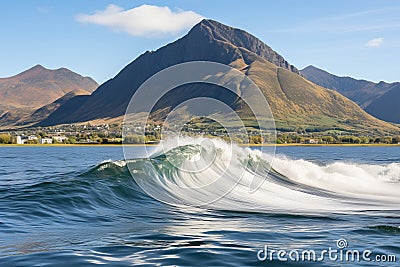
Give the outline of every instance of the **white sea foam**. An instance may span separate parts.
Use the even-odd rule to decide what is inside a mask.
[[[304,159],[296,160],[281,156],[274,157],[272,170],[268,175],[269,163],[272,159],[271,155],[263,154],[259,151],[232,145],[216,139],[196,138],[186,139],[175,142],[166,141],[163,148],[156,149],[152,157],[157,159],[160,155],[167,156],[162,160],[157,161],[157,168],[152,164],[147,164],[145,168],[141,165],[134,164],[130,166],[131,172],[138,183],[147,193],[160,200],[172,204],[180,204],[202,206],[219,209],[230,210],[265,212],[287,211],[300,213],[315,212],[345,212],[365,210],[394,210],[400,208],[400,163],[393,163],[385,165],[355,164],[340,162],[336,162],[322,166]],[[250,185],[255,182],[262,185],[254,192],[250,191]],[[143,170],[139,176],[137,168]]]

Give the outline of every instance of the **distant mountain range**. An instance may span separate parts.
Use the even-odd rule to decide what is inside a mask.
[[[298,69],[289,63],[280,55],[256,37],[242,30],[230,27],[213,20],[203,20],[192,28],[187,35],[155,51],[148,51],[140,56],[127,66],[112,79],[106,82],[90,95],[79,95],[60,101],[44,111],[51,110],[51,114],[36,124],[42,126],[119,118],[121,122],[129,101],[140,85],[150,77],[161,70],[179,63],[194,61],[213,61],[229,65],[243,72],[258,85],[267,99],[275,118],[278,129],[291,131],[299,128],[313,130],[343,130],[359,132],[399,132],[399,127],[377,119],[367,113],[352,101],[335,91],[323,88],[307,80],[299,74]],[[170,110],[184,100],[200,96],[206,96],[218,99],[225,102],[240,113],[242,108],[238,103],[237,96],[227,93],[223,88],[202,84],[192,84],[176,88],[173,94],[166,95],[157,105],[153,113],[161,120],[166,113],[158,111]]]
[[[89,93],[93,92],[99,85],[91,78],[82,76],[65,68],[62,68],[54,70],[47,69],[40,65],[35,66],[14,76],[7,78],[0,78],[0,106],[4,106],[8,108],[37,108],[50,103],[70,92],[76,90],[83,90]]]
[[[374,115],[374,116],[383,120],[400,124],[400,85],[393,88],[374,101],[366,107],[366,111],[370,114]]]
[[[349,77],[340,77],[329,73],[313,66],[309,66],[300,71],[303,76],[309,80],[323,87],[335,90],[357,103],[370,114],[380,119],[391,122],[400,123],[400,105],[398,104],[400,100],[400,82],[392,83],[386,83],[382,81],[378,83],[376,83],[364,80],[359,80]]]
[[[92,93],[99,85],[91,78],[82,76],[65,68],[53,70],[47,69],[40,65],[37,65],[27,70],[14,76],[6,78],[0,78],[0,126],[23,124],[25,125],[32,121],[31,115],[37,109],[56,101],[58,104],[63,99],[70,98],[77,95],[88,94]],[[36,123],[42,120],[54,110],[49,109],[47,114],[43,117],[36,116]]]

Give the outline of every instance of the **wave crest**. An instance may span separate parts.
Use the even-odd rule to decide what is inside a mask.
[[[307,212],[344,212],[366,210],[398,210],[400,202],[399,194],[400,190],[400,165],[396,163],[385,165],[353,164],[338,162],[322,166],[303,159],[295,160],[282,156],[275,157],[271,169],[272,156],[259,151],[228,144],[216,139],[197,138],[187,140],[178,145],[171,145],[167,144],[162,148],[157,149],[148,159],[131,159],[126,162],[129,169],[136,182],[150,195],[168,204],[203,206],[210,208],[241,211],[302,213]],[[255,178],[262,185],[254,192],[248,189]],[[210,153],[210,142],[214,152]]]

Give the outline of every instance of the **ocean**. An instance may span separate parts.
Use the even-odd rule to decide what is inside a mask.
[[[116,266],[311,266],[400,266],[400,147],[278,147],[269,177],[253,192],[249,192],[242,181],[226,192],[224,187],[237,172],[232,172],[206,191],[200,188],[189,195],[171,190],[171,184],[183,184],[187,185],[213,178],[209,172],[202,177],[198,174],[184,175],[182,170],[166,163],[167,159],[176,157],[173,150],[153,152],[152,160],[143,159],[143,147],[129,147],[131,161],[124,161],[123,149],[118,146],[82,146],[0,147],[0,266],[93,266],[97,265]],[[246,149],[234,148],[237,153],[256,155],[260,161],[259,148]],[[246,175],[264,176],[263,169],[251,170],[251,165]],[[232,151],[225,147],[219,148],[227,150],[213,160],[224,166],[223,153]],[[187,205],[204,201],[204,196],[212,201],[206,206]],[[160,187],[151,192],[145,190],[153,185]],[[150,164],[155,164],[156,168],[148,172]],[[217,200],[216,195],[223,193],[224,197]],[[187,153],[194,153],[189,145]],[[154,196],[158,194],[159,201],[146,193]],[[151,184],[147,181],[158,181]]]

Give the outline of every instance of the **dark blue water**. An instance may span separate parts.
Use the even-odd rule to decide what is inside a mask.
[[[345,214],[332,212],[327,214],[291,214],[266,212],[223,211],[194,208],[179,208],[161,203],[149,197],[136,185],[128,170],[113,163],[100,163],[124,159],[122,149],[118,147],[0,147],[0,266],[89,266],[103,264],[111,266],[310,266],[400,266],[400,213],[395,210],[389,212],[369,211]],[[400,147],[277,147],[277,153],[295,159],[302,159],[322,166],[338,162],[348,164],[383,165],[400,163]],[[314,250],[318,253],[330,247],[337,250],[337,239],[346,239],[348,249],[363,251],[371,249],[370,262],[363,260],[359,262],[325,259],[317,262],[289,260],[285,262],[280,261],[275,254],[272,260],[259,261],[256,254],[267,245],[269,250]],[[386,257],[396,257],[397,262],[376,262],[379,255]],[[395,184],[397,175],[395,164],[393,173]],[[138,155],[142,153],[142,149],[137,147]]]

